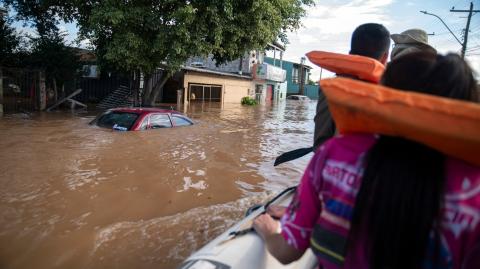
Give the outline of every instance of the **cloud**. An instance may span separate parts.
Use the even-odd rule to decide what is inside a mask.
[[[478,82],[480,83],[480,55],[469,55],[469,53],[467,51],[465,58],[465,59],[469,65],[474,71],[474,74]]]
[[[303,37],[299,38],[297,36],[296,40],[301,44],[307,45],[305,44],[314,44],[318,43],[319,39],[315,36],[307,33],[303,35],[301,36]]]
[[[68,32],[67,27],[66,29],[66,25],[62,24],[58,26],[59,31],[62,32]]]
[[[388,15],[386,9],[393,1],[391,0],[380,0],[360,1],[357,0],[341,5],[334,4],[328,5],[317,3],[315,7],[311,8],[308,12],[308,16],[304,19],[303,24],[306,29],[313,30],[320,34],[327,34],[350,33],[360,24],[368,22],[380,22],[386,25],[391,23]]]
[[[392,24],[388,11],[388,7],[393,3],[393,0],[370,0],[366,1],[354,0],[339,4],[338,1],[317,1],[316,6],[309,8],[307,15],[302,21],[303,27],[296,32],[288,34],[289,42],[285,54],[284,59],[290,61],[299,62],[301,57],[311,50],[320,50],[343,53],[348,53],[350,46],[350,40],[351,34],[356,27],[363,23],[374,22],[383,24],[387,26]],[[311,66],[316,67],[312,71],[312,78],[316,80],[320,75],[320,69],[310,63]],[[324,71],[321,76],[332,76],[333,74]]]
[[[22,36],[37,37],[38,37],[38,34],[35,29],[31,28],[32,27],[22,26],[17,26],[15,29],[16,33]]]
[[[92,45],[90,39],[83,39],[79,41],[78,44],[80,48],[83,48],[90,49]]]

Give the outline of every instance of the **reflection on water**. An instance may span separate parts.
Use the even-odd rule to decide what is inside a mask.
[[[199,104],[186,108],[186,113],[197,122],[195,126],[140,132],[115,132],[87,125],[95,114],[73,114],[64,112],[10,115],[0,119],[0,215],[0,268],[172,268],[187,256],[237,221],[250,205],[261,202],[283,188],[296,184],[310,157],[304,158],[273,168],[273,160],[282,152],[311,145],[315,104],[290,101],[268,106],[246,107],[238,105]]]

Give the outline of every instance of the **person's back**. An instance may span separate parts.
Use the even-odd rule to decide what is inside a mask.
[[[437,151],[426,146],[402,138],[368,135],[352,134],[330,140],[325,146],[322,153],[317,155],[311,163],[313,178],[323,180],[312,185],[322,184],[322,193],[329,195],[323,197],[324,209],[335,217],[320,216],[313,232],[312,245],[318,245],[320,250],[326,238],[319,237],[315,238],[315,232],[322,231],[324,237],[328,232],[344,236],[346,245],[349,239],[349,256],[345,263],[345,268],[354,268],[361,264],[373,268],[480,268],[478,263],[480,252],[480,168],[444,155]],[[465,66],[457,55],[437,56],[426,53],[415,53],[397,61],[388,68],[381,81],[384,85],[406,90],[416,89],[421,92],[464,100],[475,100],[474,93],[475,82],[469,68]],[[346,223],[353,228],[348,229]]]
[[[391,258],[398,267],[392,266],[383,268],[416,268],[402,264],[408,255],[426,258],[425,263],[430,265],[421,268],[479,268],[480,242],[480,169],[457,159],[449,157],[445,158],[445,187],[448,191],[443,196],[445,203],[441,210],[442,224],[438,231],[439,238],[438,253],[440,260],[435,266],[432,262],[434,237],[425,242],[412,231],[391,230],[379,225],[373,225],[371,229],[382,229],[392,235],[372,237],[363,231],[356,236],[353,244],[348,246],[349,252],[344,257],[344,250],[348,244],[350,228],[353,224],[352,219],[357,203],[359,190],[363,180],[364,163],[359,162],[364,154],[370,151],[379,140],[375,135],[365,134],[349,134],[331,139],[324,144],[320,154],[315,155],[305,173],[311,175],[311,185],[300,190],[300,193],[308,188],[317,188],[322,185],[319,195],[323,198],[321,203],[304,204],[304,208],[313,219],[304,219],[300,222],[316,222],[310,239],[296,241],[297,238],[302,238],[301,233],[307,231],[302,229],[291,219],[292,213],[299,215],[297,211],[289,213],[283,221],[283,229],[294,236],[288,238],[300,248],[310,246],[319,257],[324,268],[376,268],[368,263],[371,255],[368,251],[369,243],[368,238],[376,238],[375,256],[383,255],[386,261],[393,251],[403,256]],[[374,218],[384,218],[383,225],[405,226],[405,221],[399,222],[391,216],[398,215],[408,219],[409,226],[421,227],[421,216],[410,216],[405,203],[405,213],[400,205],[395,209],[389,208],[385,201],[374,200],[382,194],[375,195],[368,191],[368,195],[382,210],[376,210],[374,214],[368,216]],[[429,162],[417,154],[407,155],[420,165],[428,166]],[[413,205],[422,193],[413,190],[405,194],[406,199],[411,199]],[[392,237],[410,238],[407,244],[399,244]],[[311,215],[318,206],[323,208],[318,218]],[[405,151],[397,150],[391,155],[401,155]],[[427,242],[427,254],[421,251]],[[399,189],[394,195],[399,196],[403,189]],[[298,200],[309,200],[300,195]],[[388,211],[390,215],[381,214],[381,211]],[[394,189],[399,184],[390,183]],[[393,169],[392,174],[399,172]],[[425,199],[431,199],[428,194]]]
[[[266,241],[269,252],[285,264],[299,257],[310,247],[318,257],[321,268],[331,269],[346,268],[398,269],[403,268],[459,268],[469,269],[480,268],[480,187],[480,167],[443,154],[429,147],[403,138],[369,134],[346,134],[330,139],[319,148],[305,171],[296,195],[282,219],[282,235],[275,236],[271,217],[264,216],[255,220],[254,227]],[[382,78],[382,84],[394,88],[469,101],[476,100],[476,84],[470,68],[458,55],[437,56],[429,53],[416,53],[401,57],[390,64]]]
[[[390,42],[390,35],[387,29],[382,25],[374,23],[361,24],[356,28],[352,35],[351,42],[351,48],[349,54],[354,55],[358,55],[372,58],[379,61],[383,64],[385,64],[388,58]],[[314,142],[314,148],[315,150],[324,142],[328,139],[334,136],[336,129],[330,113],[328,109],[327,101],[320,87],[319,90],[319,96],[317,104],[315,119]],[[336,75],[356,78],[356,74],[338,74]]]

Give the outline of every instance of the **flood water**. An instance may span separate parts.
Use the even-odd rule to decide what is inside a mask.
[[[239,105],[197,104],[187,108],[185,113],[197,122],[194,126],[138,132],[116,132],[87,125],[96,113],[80,113],[62,112],[8,115],[0,119],[0,268],[174,268],[190,254],[239,220],[249,206],[264,201],[284,188],[296,184],[311,155],[273,168],[273,161],[280,153],[312,145],[315,102],[288,101],[272,105],[261,105],[254,107],[243,107]]]

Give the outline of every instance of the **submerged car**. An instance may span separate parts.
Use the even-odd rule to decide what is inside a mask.
[[[311,99],[307,96],[301,95],[289,95],[291,96],[287,96],[286,99],[291,100],[298,100],[307,101]]]
[[[99,127],[112,129],[120,131],[134,131],[184,126],[193,125],[193,121],[183,114],[177,111],[164,109],[152,108],[117,108],[108,110],[100,115],[89,124],[100,126]]]

